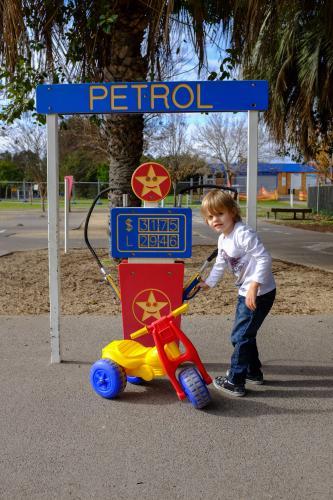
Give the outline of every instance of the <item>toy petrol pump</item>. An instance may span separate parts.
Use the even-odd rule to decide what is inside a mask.
[[[171,186],[170,174],[162,165],[152,162],[141,164],[132,175],[132,190],[145,203],[143,208],[125,207],[111,209],[110,229],[111,239],[111,256],[123,259],[118,268],[122,312],[123,334],[125,339],[129,339],[131,333],[149,325],[182,305],[184,270],[184,263],[177,260],[191,256],[192,246],[192,217],[190,208],[159,208],[157,203],[167,196]],[[147,336],[139,339],[144,346],[154,346],[154,340],[152,336]],[[175,321],[180,325],[180,316]]]
[[[106,281],[110,285],[121,302],[124,340],[113,341],[102,350],[102,358],[91,367],[90,382],[96,393],[103,397],[110,399],[118,396],[125,388],[127,381],[134,383],[151,380],[157,376],[168,375],[179,399],[188,398],[195,408],[204,408],[211,400],[207,386],[213,381],[204,367],[194,346],[180,328],[180,316],[189,306],[183,303],[184,262],[175,259],[190,257],[192,250],[192,239],[191,208],[159,208],[156,202],[167,196],[171,185],[170,177],[164,166],[151,162],[144,164],[137,168],[132,177],[132,187],[134,192],[145,204],[144,208],[124,207],[111,209],[110,226],[110,256],[122,259],[118,267],[120,289],[104,268],[88,240],[88,222],[98,197],[94,201],[88,213],[85,226],[85,242],[97,261]],[[192,367],[180,366],[185,362],[192,362]],[[185,351],[179,349],[180,342]],[[140,338],[139,342],[130,340]]]

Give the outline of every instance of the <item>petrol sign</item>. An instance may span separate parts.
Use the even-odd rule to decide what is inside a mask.
[[[37,112],[43,114],[66,114],[133,113],[159,113],[233,111],[264,110],[268,109],[268,82],[264,80],[222,81],[211,81],[121,82],[112,82],[77,84],[45,84],[37,86]]]

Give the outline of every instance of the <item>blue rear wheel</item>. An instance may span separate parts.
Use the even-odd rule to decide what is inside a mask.
[[[179,381],[188,399],[193,406],[197,409],[203,408],[209,404],[211,400],[210,394],[204,381],[198,372],[194,367],[190,367],[182,370],[179,374]]]
[[[119,365],[115,362],[108,359],[100,359],[92,365],[90,372],[90,381],[93,388],[96,393],[101,396],[108,399],[114,398],[124,391],[126,384],[126,374],[124,368]]]

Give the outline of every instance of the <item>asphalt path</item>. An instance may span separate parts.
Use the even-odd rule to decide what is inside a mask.
[[[0,381],[1,385],[0,426],[1,457],[0,462],[0,498],[5,500],[28,499],[82,499],[171,500],[175,499],[240,500],[301,500],[307,499],[328,500],[333,497],[333,421],[332,316],[271,316],[265,321],[258,339],[267,385],[249,387],[246,397],[233,399],[210,387],[213,402],[204,410],[195,410],[187,401],[179,402],[172,387],[166,378],[139,386],[129,385],[118,399],[110,401],[98,397],[90,387],[89,372],[91,364],[99,359],[101,348],[114,339],[121,338],[121,317],[85,316],[63,317],[61,344],[63,363],[50,366],[49,316],[0,317]],[[182,327],[196,346],[209,373],[213,376],[223,373],[228,366],[231,350],[228,338],[232,322],[230,317],[190,316],[182,319]]]
[[[274,258],[327,270],[333,271],[333,234],[299,229],[278,225],[259,219],[258,224],[258,231],[264,243]],[[47,248],[47,214],[43,215],[39,212],[29,212],[0,212],[0,256],[11,252],[36,249]],[[107,210],[99,210],[92,215],[89,230],[89,237],[95,248],[108,248],[108,233],[107,229],[108,219]],[[198,210],[193,210],[193,244],[198,245],[216,244],[218,238],[202,220]],[[86,214],[82,212],[72,212],[69,217],[69,248],[84,248],[83,227]],[[63,249],[63,214],[60,214],[61,245]]]
[[[61,321],[61,364],[50,365],[50,345],[49,316],[0,316],[0,387],[1,393],[0,416],[0,499],[144,499],[168,500],[178,499],[301,500],[305,498],[329,500],[333,497],[332,463],[333,459],[333,378],[332,315],[308,316],[268,316],[257,338],[266,380],[265,386],[249,387],[245,398],[231,399],[211,387],[212,403],[204,410],[196,410],[187,402],[179,402],[167,378],[138,386],[129,385],[119,399],[111,401],[100,398],[92,391],[89,381],[90,365],[100,357],[101,348],[111,341],[122,337],[121,317],[81,316],[64,316]],[[259,233],[274,257],[332,270],[333,235],[287,228],[260,221]],[[181,326],[197,348],[208,371],[213,377],[226,371],[231,353],[229,338],[233,317],[205,315],[183,317]],[[3,253],[47,247],[47,218],[38,213],[6,213],[0,212],[0,248]],[[90,237],[96,247],[107,247],[107,214],[99,212],[92,219]],[[216,244],[216,237],[194,212],[193,231],[195,244]],[[72,247],[84,247],[82,224],[84,213],[72,213],[70,220],[70,239]]]

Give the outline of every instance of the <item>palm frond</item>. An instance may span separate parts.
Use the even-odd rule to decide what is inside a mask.
[[[20,0],[0,0],[0,56],[2,63],[5,63],[9,72],[13,72],[19,58],[26,39],[26,33],[23,16],[22,3]]]

